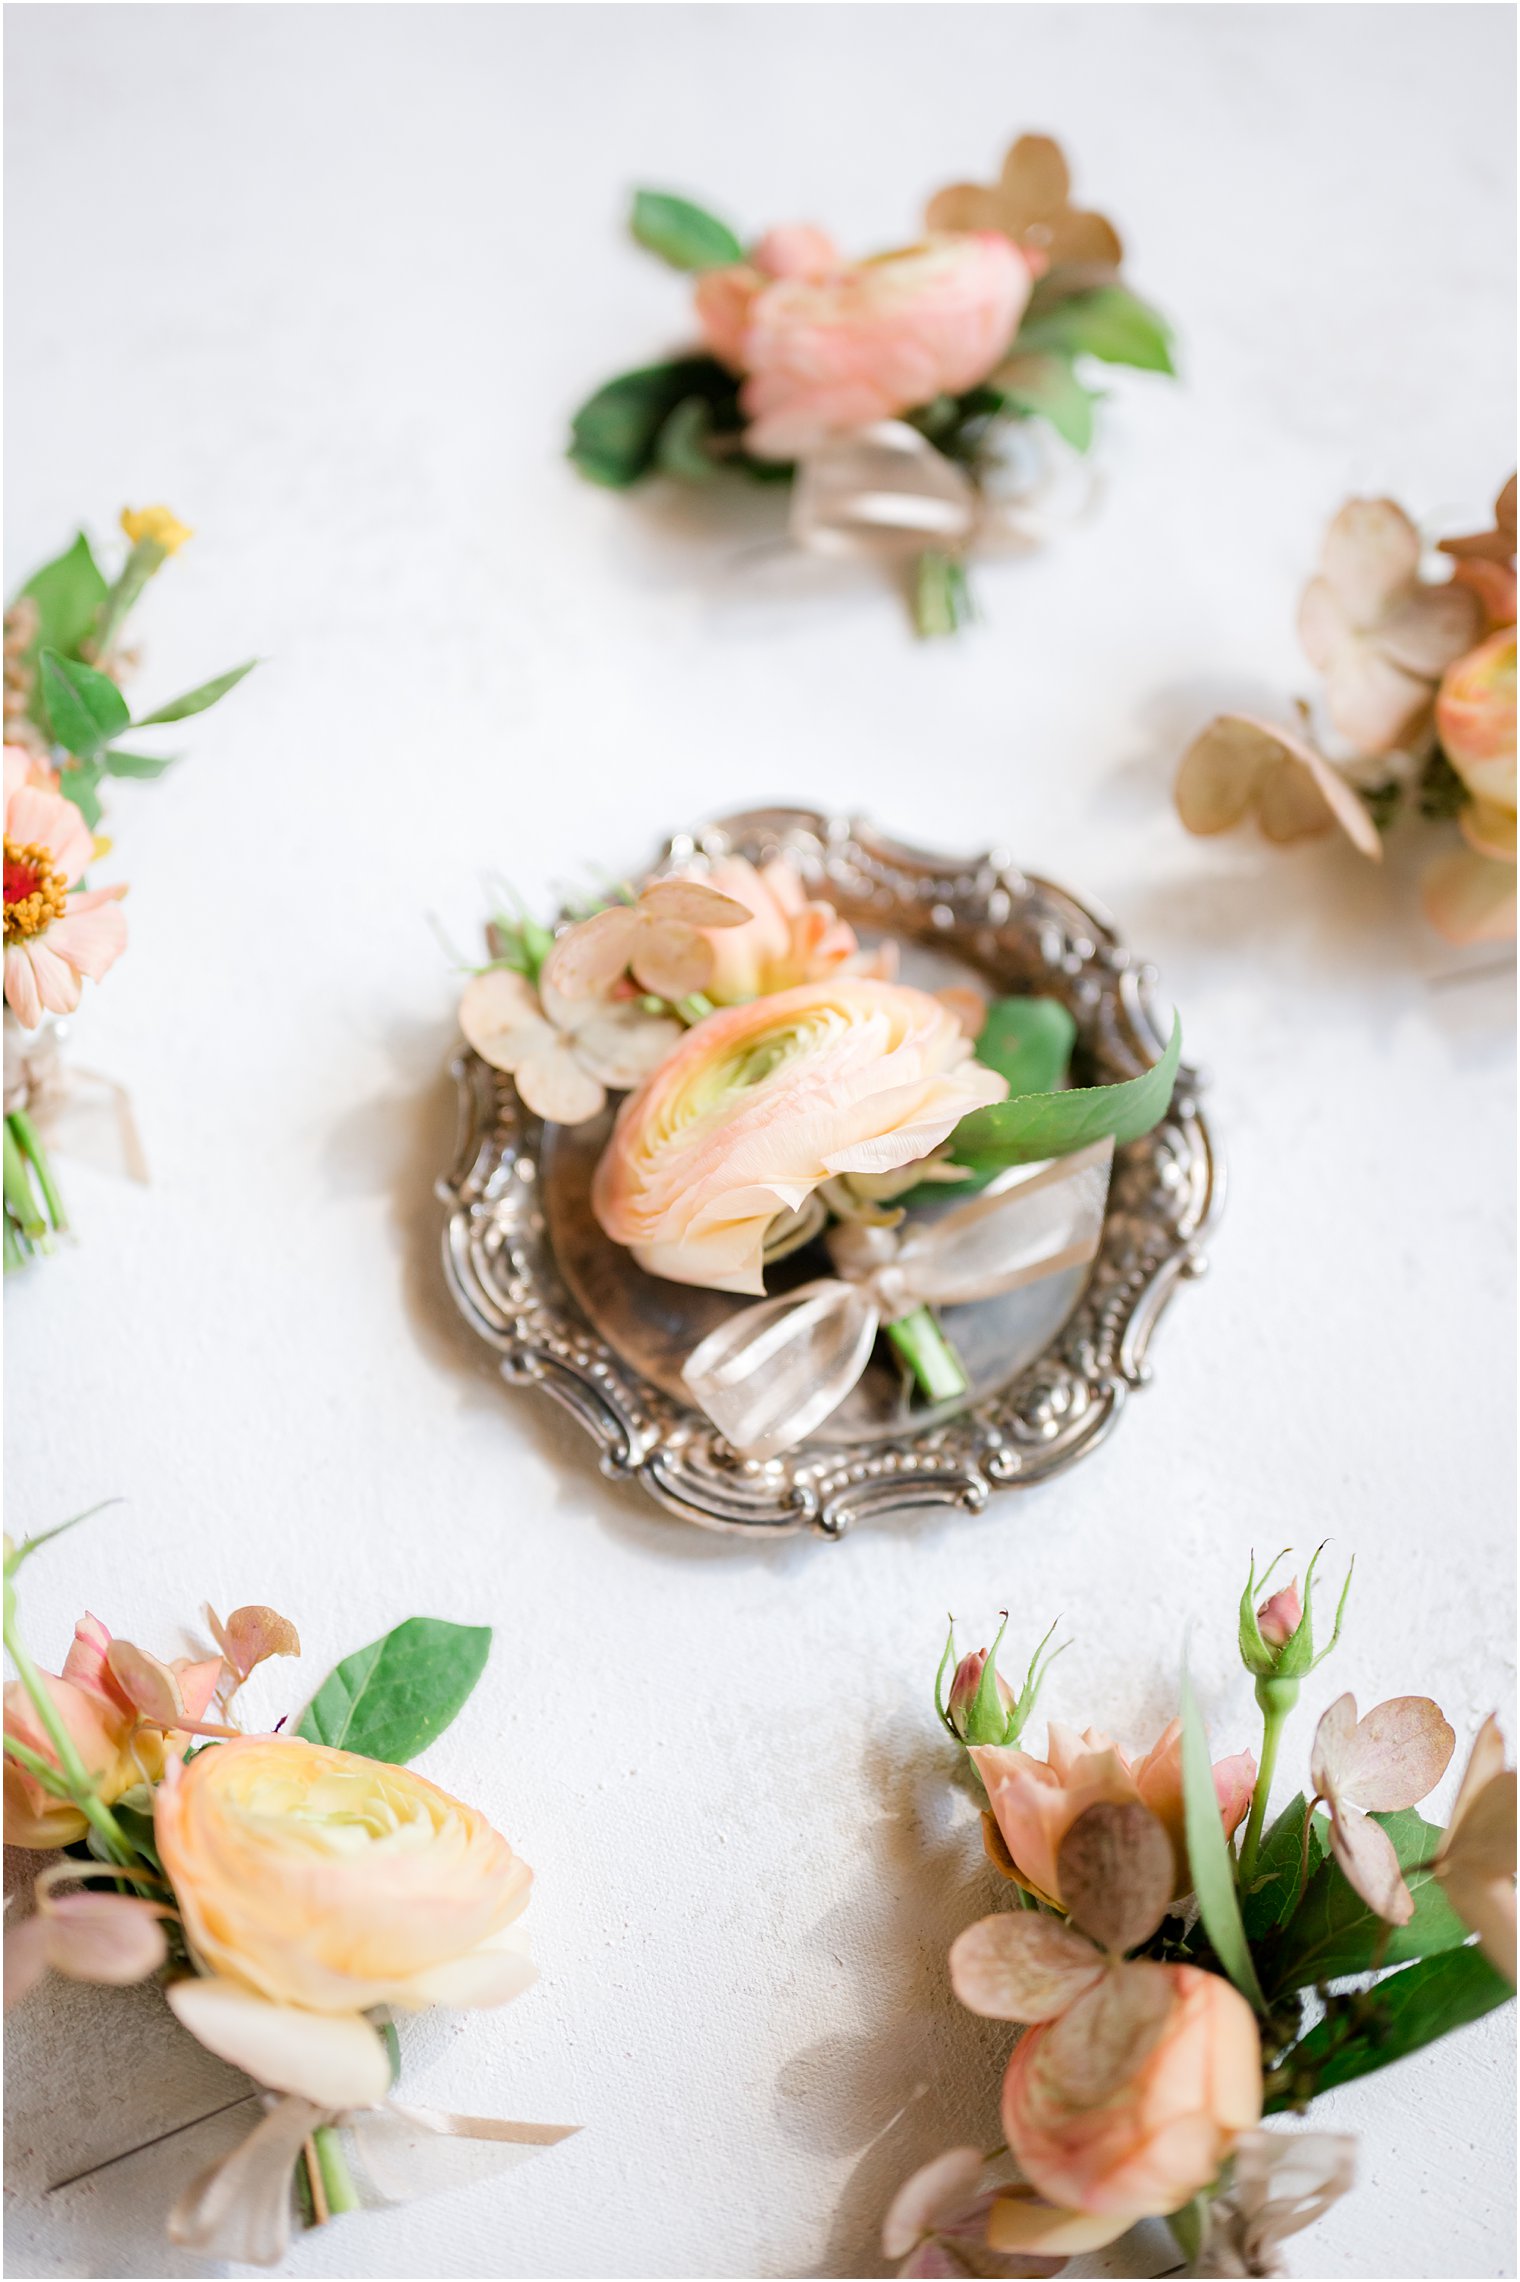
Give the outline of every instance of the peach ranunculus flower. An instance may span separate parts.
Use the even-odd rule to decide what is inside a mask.
[[[999,231],[934,234],[918,245],[858,262],[825,261],[832,249],[821,233],[775,233],[762,241],[753,262],[705,274],[697,289],[697,311],[709,346],[722,361],[746,376],[739,401],[747,417],[746,449],[760,458],[789,461],[834,435],[865,427],[928,403],[940,394],[960,394],[985,379],[1008,352],[1029,297],[1035,275],[1023,252]],[[761,259],[786,261],[783,274],[767,274]]]
[[[1133,1765],[1110,1737],[1091,1729],[1079,1734],[1055,1721],[1049,1723],[1046,1761],[1015,1747],[991,1745],[972,1747],[970,1754],[987,1791],[991,1811],[1016,1878],[1045,1901],[1062,1904],[1056,1863],[1062,1840],[1077,1818],[1094,1804],[1144,1804],[1160,1821],[1172,1845],[1179,1897],[1192,1890],[1185,1845],[1181,1771],[1181,1722],[1173,1719],[1146,1757]],[[1213,1773],[1225,1835],[1231,1836],[1247,1812],[1256,1778],[1256,1761],[1247,1751],[1215,1763]]]
[[[1441,859],[1427,875],[1424,896],[1427,918],[1445,937],[1457,942],[1510,940],[1516,932],[1516,635],[1513,625],[1495,632],[1446,671],[1436,700],[1436,724],[1442,748],[1472,797],[1457,819],[1468,846]]]
[[[826,902],[811,900],[796,865],[778,856],[759,868],[736,855],[712,864],[704,873],[684,875],[701,881],[747,907],[753,917],[744,925],[709,932],[713,966],[704,993],[718,1006],[734,1005],[806,983],[822,981],[848,967],[855,972],[873,971],[889,981],[893,976],[878,963],[867,969],[853,929]]]
[[[372,2104],[383,2097],[391,2075],[383,2040],[363,2014],[379,2005],[412,2012],[437,2004],[466,2008],[498,2006],[518,1995],[535,1977],[518,1920],[529,1899],[532,1873],[482,1815],[409,1770],[291,1737],[241,1737],[170,1765],[155,1798],[155,1837],[194,1960],[205,1977],[179,1980],[166,1993],[179,2020],[204,2044],[272,2090],[296,2093],[333,2108]]]
[[[116,905],[125,885],[79,893],[74,886],[93,855],[94,839],[77,806],[38,780],[33,757],[10,745],[4,751],[4,1000],[25,1029],[37,1028],[44,1012],[70,1014],[79,1003],[81,978],[100,979],[126,947],[126,921]]]
[[[113,1639],[100,1620],[87,1613],[79,1622],[61,1675],[39,1675],[101,1801],[109,1806],[125,1792],[161,1773],[166,1749],[164,1728],[146,1719],[108,1662]],[[90,1825],[79,1810],[54,1795],[9,1755],[4,1768],[4,1843],[38,1851],[65,1847],[84,1837]],[[219,1656],[208,1661],[178,1660],[166,1667],[188,1723],[198,1724],[205,1718],[223,1668]],[[4,1688],[4,1731],[53,1765],[57,1763],[54,1748],[21,1681]]]
[[[1066,2208],[1135,2220],[1174,2213],[1216,2178],[1237,2136],[1259,2123],[1262,2110],[1261,2040],[1250,2006],[1225,1977],[1192,1966],[1140,1962],[1121,1967],[1060,2015],[1030,2027],[1013,2050],[1002,2090],[1002,2120],[1008,2143],[1024,2174],[1041,2195]],[[1105,2005],[1111,2014],[1107,2036],[1094,2036],[1094,2016]]]
[[[979,1062],[955,1015],[927,993],[898,983],[848,976],[804,985],[712,1014],[695,1025],[655,1074],[625,1102],[596,1172],[591,1201],[600,1226],[650,1273],[725,1291],[762,1295],[765,1234],[777,1217],[795,1212],[833,1174],[886,1172],[929,1155],[971,1110],[1006,1098],[1007,1081]]]

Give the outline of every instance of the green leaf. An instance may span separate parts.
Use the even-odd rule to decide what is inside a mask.
[[[688,272],[699,272],[743,262],[744,250],[738,238],[725,224],[689,201],[667,193],[639,189],[635,194],[629,228],[638,243],[677,269]]]
[[[1180,1062],[1182,1039],[1180,1020],[1175,1017],[1170,1042],[1159,1063],[1139,1077],[1114,1085],[1023,1095],[973,1112],[956,1127],[952,1142],[953,1159],[979,1172],[1063,1156],[1111,1135],[1120,1146],[1150,1131],[1166,1113],[1171,1101]]]
[[[713,428],[712,412],[708,403],[702,397],[688,397],[676,406],[661,427],[656,443],[655,464],[660,472],[686,481],[703,482],[710,480],[716,472],[715,462],[706,447]]]
[[[1461,1947],[1390,1975],[1368,1990],[1333,2001],[1325,2017],[1288,2054],[1281,2066],[1288,2084],[1268,2096],[1265,2109],[1271,2114],[1296,2103],[1304,2091],[1322,2092],[1375,2071],[1484,2016],[1512,1998],[1515,1990],[1474,1945]]]
[[[1206,1737],[1185,1665],[1182,1678],[1182,1775],[1186,1844],[1194,1891],[1205,1933],[1226,1973],[1259,2013],[1267,2008],[1244,1927],[1236,1887],[1236,1867],[1223,1828]]]
[[[105,771],[113,777],[135,779],[154,779],[166,771],[179,756],[136,754],[111,747],[100,758]]]
[[[1048,997],[1006,997],[993,1001],[976,1044],[976,1058],[1008,1080],[1011,1096],[1048,1092],[1056,1087],[1066,1074],[1077,1033],[1076,1021],[1063,1003]]]
[[[62,794],[75,804],[87,825],[93,830],[100,822],[102,811],[98,788],[103,770],[103,762],[98,759],[63,767],[60,773],[59,783]]]
[[[403,1764],[427,1746],[449,1725],[471,1693],[485,1665],[492,1637],[489,1627],[469,1627],[427,1618],[412,1618],[341,1662],[318,1690],[295,1732],[304,1738],[393,1764]]]
[[[39,651],[41,687],[54,737],[69,753],[86,760],[129,724],[130,712],[115,684],[103,674],[77,660],[64,658],[51,647]]]
[[[622,374],[597,391],[574,416],[569,457],[589,479],[617,489],[631,485],[655,466],[661,433],[673,412],[691,397],[699,396],[718,412],[726,402],[731,409],[736,404],[737,382],[714,358],[696,356]]]
[[[202,712],[216,703],[245,677],[259,661],[254,659],[206,682],[132,724],[134,728],[174,722]]]
[[[36,603],[39,616],[37,644],[67,656],[75,654],[92,628],[109,588],[95,561],[87,537],[81,532],[65,552],[38,570],[21,590]]]
[[[1414,1900],[1414,1914],[1404,1926],[1390,1926],[1367,1907],[1332,1859],[1325,1859],[1309,1883],[1299,1907],[1273,1947],[1267,1969],[1274,1995],[1453,1949],[1467,1940],[1469,1931],[1451,1907],[1429,1869],[1443,1833],[1412,1809],[1372,1816],[1388,1834]]]
[[[1090,448],[1094,433],[1094,406],[1103,399],[1077,379],[1070,357],[1053,354],[1018,356],[998,377],[1005,405],[1024,415],[1044,418],[1064,440],[1082,453]]]
[[[1171,330],[1161,315],[1121,285],[1106,285],[1059,301],[1026,320],[1015,340],[1015,354],[1049,353],[1070,358],[1079,355],[1174,375]]]
[[[1262,1843],[1251,1888],[1242,1894],[1242,1914],[1248,1938],[1254,1942],[1261,1940],[1283,1921],[1297,1892],[1303,1857],[1304,1823],[1309,1803],[1300,1792],[1272,1823]],[[1316,1814],[1309,1838],[1307,1876],[1311,1878],[1328,1851],[1327,1826],[1324,1816]]]

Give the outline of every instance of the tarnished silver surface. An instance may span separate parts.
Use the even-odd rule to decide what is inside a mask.
[[[742,1460],[679,1394],[679,1360],[735,1301],[646,1277],[595,1229],[583,1207],[595,1136],[546,1127],[522,1106],[511,1080],[463,1049],[451,1066],[460,1088],[461,1125],[454,1169],[438,1188],[446,1208],[443,1266],[463,1315],[500,1356],[504,1379],[541,1386],[575,1414],[595,1440],[605,1474],[636,1478],[666,1508],[703,1526],[761,1534],[809,1528],[836,1537],[865,1515],[939,1502],[979,1510],[991,1489],[1040,1482],[1093,1448],[1115,1421],[1127,1392],[1148,1378],[1147,1350],[1158,1317],[1180,1280],[1202,1272],[1201,1242],[1220,1207],[1223,1172],[1186,1065],[1164,1121],[1116,1155],[1101,1252],[1087,1276],[955,1313],[951,1331],[971,1367],[972,1391],[957,1407],[910,1414],[896,1374],[878,1362],[845,1412],[798,1449],[767,1461]],[[1078,1020],[1077,1082],[1131,1078],[1159,1059],[1166,1039],[1151,1004],[1152,971],[1136,964],[1105,918],[1047,882],[1020,874],[1002,851],[960,860],[890,841],[868,824],[794,808],[735,813],[671,841],[654,869],[737,850],[758,863],[785,849],[813,886],[864,934],[890,933],[904,945],[906,973],[930,959],[973,971],[996,990],[1059,996]]]

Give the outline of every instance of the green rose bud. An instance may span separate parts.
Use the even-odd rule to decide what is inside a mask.
[[[1287,1548],[1257,1577],[1253,1561],[1240,1605],[1238,1641],[1243,1664],[1256,1678],[1256,1699],[1264,1714],[1284,1715],[1297,1704],[1301,1680],[1326,1658],[1338,1641],[1355,1562],[1348,1567],[1329,1643],[1315,1654],[1312,1623],[1312,1590],[1316,1566],[1324,1547],[1323,1542],[1310,1561],[1301,1597],[1297,1579],[1256,1605],[1256,1599],[1287,1555]]]
[[[1009,1619],[1004,1611],[1002,1624],[990,1650],[977,1650],[957,1659],[952,1621],[935,1684],[936,1709],[947,1730],[962,1744],[1014,1746],[1034,1709],[1048,1665],[1061,1650],[1044,1654],[1055,1627],[1050,1628],[1032,1658],[1022,1690],[1017,1696],[998,1672],[996,1658]],[[948,1701],[943,1693],[946,1670],[952,1673]]]

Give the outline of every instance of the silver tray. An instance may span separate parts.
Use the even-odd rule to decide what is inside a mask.
[[[680,1397],[679,1362],[736,1301],[648,1276],[595,1228],[584,1202],[603,1129],[548,1127],[522,1105],[511,1079],[462,1049],[451,1064],[461,1099],[455,1168],[437,1186],[446,1209],[443,1267],[462,1315],[498,1355],[505,1380],[544,1388],[585,1425],[608,1477],[636,1479],[665,1509],[709,1528],[777,1536],[806,1527],[836,1538],[862,1517],[933,1503],[979,1511],[991,1490],[1041,1482],[1093,1449],[1114,1424],[1128,1391],[1149,1379],[1147,1352],[1157,1320],[1179,1282],[1203,1271],[1200,1246],[1222,1202],[1222,1165],[1197,1101],[1199,1077],[1184,1065],[1167,1115],[1151,1133],[1117,1152],[1099,1256],[1089,1269],[950,1314],[947,1326],[971,1373],[970,1394],[935,1411],[914,1410],[889,1357],[876,1360],[847,1407],[797,1449],[764,1461],[738,1457],[704,1415]],[[901,945],[905,979],[932,983],[969,975],[1000,990],[1058,996],[1078,1022],[1077,1081],[1117,1082],[1158,1061],[1166,1041],[1152,1002],[1153,970],[1135,962],[1106,917],[1046,881],[1020,874],[1001,849],[971,858],[946,857],[889,840],[864,821],[781,807],[733,813],[670,841],[653,869],[736,851],[759,863],[783,849],[866,941],[887,933]]]

